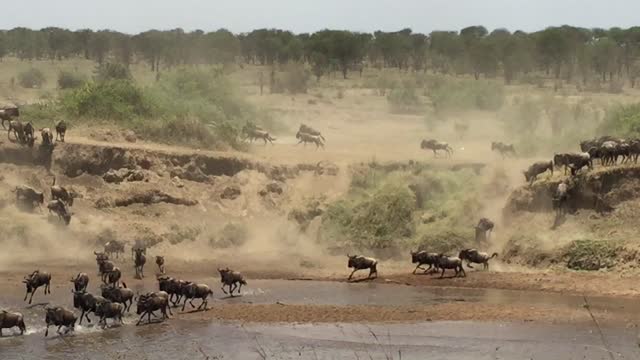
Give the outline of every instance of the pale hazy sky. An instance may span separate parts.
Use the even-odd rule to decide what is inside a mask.
[[[550,26],[567,24],[585,27],[627,27],[640,25],[640,1],[634,0],[391,0],[114,0],[0,0],[1,17],[0,28],[7,29],[19,26],[34,28],[54,26],[76,29],[84,28],[109,29],[130,33],[134,33],[150,29],[169,29],[180,27],[186,30],[201,29],[207,31],[223,28],[236,32],[246,32],[257,28],[274,27],[300,32],[310,32],[325,28],[372,32],[379,29],[391,32],[406,27],[427,33],[433,30],[457,30],[470,25],[483,25],[490,29],[505,27],[511,30],[535,31]]]

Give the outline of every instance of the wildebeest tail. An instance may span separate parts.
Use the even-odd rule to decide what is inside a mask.
[[[242,279],[241,281],[240,279],[240,283],[243,285],[247,285],[247,284],[246,280]]]

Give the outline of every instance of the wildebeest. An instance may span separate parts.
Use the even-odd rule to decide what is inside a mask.
[[[60,333],[61,326],[65,326],[66,328],[65,334],[70,331],[74,330],[77,319],[74,313],[67,309],[60,306],[49,308],[45,308],[46,312],[45,319],[46,326],[45,337],[49,335],[48,334],[49,326],[53,325],[58,327],[57,332]]]
[[[22,336],[26,330],[23,314],[15,312],[9,312],[5,310],[0,310],[0,337],[2,337],[2,329],[10,329],[14,327],[18,327]]]
[[[146,262],[146,258],[143,254],[142,249],[137,249],[136,252],[135,261],[134,259],[136,276],[138,279],[144,278],[143,269]]]
[[[28,144],[33,145],[33,144],[35,140],[35,128],[34,128],[32,123],[31,122],[27,122],[23,127],[24,135],[24,143]]]
[[[563,166],[565,175],[567,174],[567,169],[571,167],[571,165],[583,167],[585,164],[591,168],[592,168],[591,160],[591,156],[586,152],[584,153],[564,153],[554,154],[553,160],[555,167]]]
[[[116,258],[119,258],[119,254],[123,254],[124,257],[125,247],[124,242],[121,242],[117,240],[112,240],[105,243],[104,248],[104,252],[108,255],[112,257],[115,255]]]
[[[112,287],[105,285],[100,286],[101,290],[101,294],[104,298],[109,300],[113,302],[122,303],[125,307],[127,312],[129,311],[131,306],[133,302],[134,294],[133,290],[127,288],[126,283],[122,282],[123,287]],[[127,302],[129,304],[127,307]]]
[[[132,260],[135,260],[136,254],[136,253],[138,250],[142,251],[142,254],[146,255],[146,246],[140,240],[136,240],[134,244],[131,248],[131,252]]]
[[[19,108],[16,106],[6,106],[0,109],[0,117],[1,123],[3,128],[6,129],[5,122],[5,121],[9,121],[10,122],[12,118],[21,116],[20,115]]]
[[[310,135],[319,137],[323,142],[327,140],[323,137],[323,136],[320,131],[318,131],[311,127],[304,124],[301,124],[299,128],[298,134],[299,133],[305,133]]]
[[[377,270],[377,262],[374,258],[366,257],[358,255],[348,255],[348,268],[354,268],[347,280],[351,280],[354,273],[359,270],[363,270],[368,269],[370,270],[368,278],[372,278],[373,274],[378,275]]]
[[[69,225],[71,218],[71,213],[66,205],[63,201],[59,200],[53,200],[48,203],[47,207],[50,213],[56,214],[59,218],[59,219],[63,221],[65,225]]]
[[[182,297],[182,287],[188,282],[181,280],[175,279],[171,277],[162,276],[158,278],[159,290],[165,292],[169,294],[168,300],[175,306],[179,303]]]
[[[515,149],[513,144],[508,144],[500,142],[492,142],[491,145],[491,150],[499,152],[503,157],[508,156],[515,156],[516,154]]]
[[[480,243],[484,242],[488,240],[495,225],[494,222],[487,218],[482,217],[474,228],[475,228],[475,237],[476,243]]]
[[[270,136],[268,132],[263,130],[259,130],[253,127],[246,126],[243,128],[243,132],[248,140],[251,142],[258,139],[263,139],[265,146],[268,142],[272,144],[276,139]]]
[[[139,325],[142,321],[145,315],[148,315],[148,322],[151,323],[151,316],[154,311],[160,310],[162,314],[164,319],[168,318],[167,312],[168,304],[168,299],[162,296],[140,296],[137,303],[137,307],[136,314],[141,315],[139,320],[136,325]]]
[[[623,140],[621,139],[610,136],[602,136],[600,137],[588,140],[581,141],[580,143],[580,147],[582,152],[586,152],[593,148],[598,148],[604,143],[608,141],[619,142]]]
[[[185,299],[183,304],[182,311],[184,311],[187,302],[188,300],[192,307],[195,307],[192,302],[195,299],[201,299],[202,303],[198,306],[197,310],[204,308],[205,312],[207,310],[208,300],[208,296],[213,295],[213,291],[205,284],[197,284],[188,282],[183,288],[182,292]]]
[[[307,143],[314,143],[316,146],[316,150],[320,147],[324,148],[324,144],[322,138],[318,136],[312,135],[305,133],[298,132],[295,138],[299,140],[298,144],[303,143],[305,147]]]
[[[7,136],[10,141],[17,141],[21,144],[25,144],[26,140],[24,128],[24,124],[19,121],[13,120],[9,122],[9,126]],[[12,132],[13,132],[15,139],[16,140],[12,140],[10,136]]]
[[[60,200],[70,207],[73,206],[74,199],[73,194],[64,187],[56,185],[56,177],[54,176],[51,188],[50,188],[52,200]]]
[[[36,206],[41,206],[44,202],[44,194],[28,186],[22,185],[16,187],[14,191],[16,194],[16,202],[32,209]]]
[[[55,127],[56,135],[56,141],[60,140],[61,142],[65,142],[65,137],[67,129],[67,125],[66,125],[65,121],[62,120],[57,123]]]
[[[229,291],[229,295],[233,296],[233,293],[237,287],[238,291],[238,294],[240,294],[242,285],[247,285],[247,283],[240,272],[231,270],[228,267],[224,269],[217,268],[220,274],[222,286],[222,290],[224,294],[228,294],[227,293],[223,287],[228,286]]]
[[[29,293],[31,293],[29,304],[32,304],[32,299],[35,293],[40,286],[45,286],[44,291],[45,295],[51,293],[50,289],[51,275],[47,272],[36,270],[31,274],[24,277],[23,283],[25,283],[26,289],[26,293],[23,301],[26,301]]]
[[[440,142],[436,140],[431,139],[429,140],[425,140],[423,139],[421,143],[421,149],[430,150],[434,151],[433,152],[434,156],[438,155],[437,151],[444,151],[448,157],[451,157],[453,150],[449,145],[448,143],[444,142]]]
[[[106,272],[106,276],[103,276],[105,280],[102,281],[109,285],[115,287],[113,288],[117,287],[119,282],[121,278],[121,270],[117,267],[113,267],[113,269],[107,273]]]
[[[424,273],[426,273],[433,269],[438,272],[437,262],[438,254],[436,253],[430,253],[426,251],[421,251],[415,252],[411,251],[412,263],[417,264],[416,268],[414,269],[413,274],[415,274],[418,269],[424,270]],[[421,265],[430,265],[427,269],[422,268]]]
[[[106,319],[114,319],[114,321],[119,321],[122,325],[123,323],[122,317],[124,313],[125,307],[122,303],[113,302],[109,300],[105,300],[105,301],[98,303],[96,311],[100,315],[100,319],[98,323],[105,327],[107,326]]]
[[[42,145],[47,146],[52,146],[53,144],[53,135],[50,128],[41,128],[39,130],[41,134],[42,141]]]
[[[81,310],[80,322],[78,323],[81,324],[84,316],[88,322],[92,322],[88,316],[92,312],[98,316],[98,305],[102,302],[106,301],[105,297],[94,295],[83,290],[81,291],[72,291],[73,295],[73,304],[74,308]]]
[[[556,211],[556,216],[561,216],[565,214],[567,209],[566,210],[567,204],[569,187],[567,183],[563,181],[563,182],[559,183],[552,199],[553,207]]]
[[[475,249],[463,249],[459,254],[459,258],[464,261],[467,261],[467,266],[472,269],[471,263],[482,264],[484,269],[488,270],[489,266],[488,261],[493,258],[498,256],[498,254],[493,252],[492,256],[485,252],[480,252]]]
[[[165,262],[164,256],[156,256],[156,263],[161,274],[165,274],[165,270],[164,266]]]
[[[526,171],[523,171],[526,180],[531,186],[539,174],[541,174],[549,170],[553,176],[553,161],[539,161],[541,162],[536,162],[529,167]]]
[[[439,254],[438,259],[438,267],[442,270],[441,277],[443,277],[446,269],[455,269],[455,278],[461,274],[466,278],[466,274],[463,268],[462,261],[459,257],[449,257],[443,254]]]
[[[74,290],[77,291],[86,291],[89,283],[89,276],[85,273],[78,273],[76,277],[74,278],[72,277],[70,281],[74,284]]]

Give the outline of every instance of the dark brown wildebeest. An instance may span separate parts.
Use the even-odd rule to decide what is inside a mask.
[[[461,274],[464,277],[466,277],[466,274],[463,268],[462,261],[459,257],[449,257],[443,254],[439,254],[438,259],[438,267],[442,270],[441,277],[443,277],[446,269],[455,269],[455,277],[457,277]]]
[[[415,274],[418,269],[424,270],[425,274],[432,270],[432,269],[437,272],[439,270],[437,265],[438,259],[438,253],[430,253],[426,251],[421,251],[415,252],[411,251],[412,263],[417,264],[416,268],[414,269],[413,274]],[[427,269],[420,267],[423,265],[430,265]]]
[[[58,215],[59,219],[63,221],[65,225],[69,225],[72,215],[67,206],[63,201],[59,200],[53,200],[48,203],[47,209],[48,207],[49,212]]]
[[[50,189],[51,195],[52,200],[59,200],[63,202],[70,207],[73,206],[74,199],[73,194],[64,187],[56,185],[56,177],[54,176],[52,185]]]
[[[187,302],[188,300],[193,309],[196,306],[191,302],[195,299],[201,299],[202,303],[198,306],[197,311],[202,309],[207,310],[208,300],[208,296],[213,295],[213,291],[205,284],[187,283],[184,287],[182,292],[185,299],[183,304],[182,311],[184,311]]]
[[[508,156],[516,156],[516,154],[515,149],[513,144],[507,144],[500,142],[492,142],[491,145],[491,150],[499,152],[503,157]]]
[[[240,272],[232,270],[228,268],[222,269],[218,268],[219,273],[221,278],[222,288],[223,293],[228,294],[223,287],[228,286],[230,296],[233,296],[233,292],[238,288],[238,294],[241,294],[241,289],[243,285],[247,286],[247,283]]]
[[[5,122],[6,121],[10,122],[14,117],[19,117],[20,115],[19,108],[16,106],[6,106],[0,109],[0,117],[1,123],[3,128],[6,129]]]
[[[77,319],[73,312],[62,307],[58,306],[58,307],[49,308],[45,308],[46,312],[45,321],[46,325],[45,338],[48,334],[49,326],[53,325],[58,327],[57,331],[60,335],[60,330],[62,326],[66,327],[64,334],[68,333],[70,331],[74,330]]]
[[[327,140],[323,137],[323,136],[320,131],[318,131],[311,127],[304,124],[301,124],[299,128],[298,134],[299,133],[305,133],[310,135],[319,137],[323,142]]]
[[[2,329],[10,329],[17,326],[20,330],[20,334],[23,335],[26,330],[26,328],[23,315],[20,313],[7,312],[6,310],[0,310],[0,337],[2,337]]]
[[[42,145],[45,146],[52,146],[53,144],[53,135],[50,128],[41,128],[39,130],[41,134],[42,141]]]
[[[81,310],[80,320],[79,324],[81,324],[84,317],[89,322],[91,322],[90,318],[88,317],[89,313],[93,313],[99,316],[97,313],[98,305],[102,302],[106,301],[105,297],[94,295],[85,291],[71,291],[74,295],[73,304],[74,308]]]
[[[436,158],[438,154],[437,151],[443,151],[446,153],[447,157],[451,157],[453,153],[453,149],[449,146],[449,144],[445,142],[441,142],[432,139],[428,140],[422,140],[421,145],[421,149],[430,150],[432,150]]]
[[[74,290],[77,291],[86,291],[89,283],[89,276],[85,273],[78,273],[76,277],[74,278],[72,277],[70,281],[74,284]]]
[[[104,248],[104,253],[112,257],[115,255],[115,258],[119,258],[119,254],[122,254],[124,257],[125,247],[125,243],[117,240],[112,240],[105,243]]]
[[[168,299],[162,296],[140,296],[137,303],[137,307],[136,314],[141,315],[139,320],[135,326],[139,325],[142,321],[145,315],[148,315],[148,322],[151,323],[151,316],[154,311],[160,310],[162,314],[164,319],[168,318],[167,311],[168,306],[169,308]]]
[[[164,256],[156,256],[156,263],[158,267],[161,274],[164,274],[165,272],[164,265],[165,263]]]
[[[32,211],[36,205],[38,207],[44,203],[44,194],[32,188],[27,186],[22,185],[15,188],[16,197],[16,201],[19,205],[23,205],[27,207]]]
[[[118,321],[123,324],[122,318],[125,308],[123,304],[115,302],[108,300],[98,303],[97,306],[96,313],[101,315],[98,324],[102,324],[103,328],[107,326],[106,319],[114,319],[114,321]]]
[[[25,283],[26,289],[25,297],[23,301],[26,301],[29,293],[31,293],[29,300],[29,304],[31,304],[34,295],[37,290],[40,286],[45,286],[44,291],[45,295],[51,293],[50,289],[51,275],[47,272],[36,270],[31,274],[24,277],[23,283]]]
[[[476,243],[481,243],[489,240],[490,235],[495,225],[490,219],[486,218],[481,218],[476,226],[474,227],[475,231],[475,239]]]
[[[316,145],[316,149],[320,148],[320,147],[324,148],[324,144],[322,138],[319,136],[298,132],[295,138],[299,140],[298,144],[303,143],[305,147],[307,143],[313,143]]]
[[[135,253],[136,254],[134,262],[135,263],[135,267],[136,277],[140,279],[144,278],[143,269],[146,262],[146,258],[144,254],[143,253],[142,249],[138,249]]]
[[[55,127],[56,135],[56,141],[66,142],[65,141],[65,137],[67,129],[67,125],[66,125],[65,121],[61,120],[63,121],[58,122]]]
[[[464,261],[467,261],[467,266],[472,269],[471,263],[483,264],[483,270],[488,270],[489,266],[488,261],[493,258],[498,256],[498,253],[494,253],[491,255],[485,252],[480,252],[475,249],[465,249],[459,252],[459,258]]]
[[[369,269],[370,271],[368,278],[372,278],[373,274],[375,274],[377,279],[378,274],[377,271],[377,262],[374,258],[366,257],[358,255],[348,255],[348,268],[354,268],[347,280],[351,280],[352,276],[356,271],[361,270]]]
[[[526,180],[531,186],[535,180],[536,180],[537,176],[549,170],[553,176],[553,161],[539,161],[541,162],[536,162],[529,167],[526,171],[523,171]]]
[[[100,285],[102,296],[107,299],[113,302],[122,303],[125,307],[127,312],[129,311],[131,306],[133,302],[134,294],[133,290],[127,288],[126,283],[122,282],[123,287],[118,287],[116,288],[105,285]],[[129,304],[127,307],[127,302]]]

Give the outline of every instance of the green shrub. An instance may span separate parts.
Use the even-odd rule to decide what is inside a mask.
[[[29,69],[18,74],[18,81],[21,86],[25,88],[39,88],[43,86],[46,82],[46,78],[44,74],[41,70],[33,67]]]
[[[436,112],[440,113],[450,111],[486,110],[495,111],[501,108],[505,99],[504,85],[492,81],[470,80],[444,80],[442,81],[433,81],[433,87],[430,91],[429,94]]]
[[[249,232],[247,226],[243,224],[227,223],[221,231],[220,234],[210,239],[209,243],[211,247],[220,248],[225,248],[243,246],[241,245],[245,244],[249,237]]]
[[[307,93],[308,89],[308,82],[310,78],[310,72],[301,64],[290,64],[281,75],[281,84],[282,88],[292,94]]]
[[[614,266],[616,261],[616,257],[620,247],[615,243],[608,241],[582,240],[575,240],[566,249],[564,254],[567,261],[567,267],[576,270],[598,270],[602,268],[609,268]]]
[[[113,80],[133,80],[130,70],[125,66],[121,64],[117,63],[103,63],[102,65],[98,65],[94,71],[94,79],[99,82]]]
[[[436,231],[431,231],[421,236],[418,241],[417,251],[425,250],[426,251],[458,256],[457,251],[466,248],[473,247],[473,241],[474,237],[473,230],[470,228],[466,231],[451,229],[439,229]]]
[[[86,82],[86,78],[80,74],[73,72],[63,70],[59,72],[57,81],[59,89],[68,89],[77,88],[81,86]]]
[[[627,137],[636,136],[636,137],[640,135],[640,103],[636,103],[631,105],[625,105],[613,107],[607,111],[606,117],[598,130],[601,133],[623,136]]]
[[[393,90],[388,94],[387,99],[390,105],[392,113],[418,113],[422,111],[422,105],[414,87],[404,87],[402,88],[397,88]]]
[[[79,88],[75,89],[68,93],[64,94],[61,100],[61,104],[65,112],[71,116],[85,118],[89,118],[109,120],[130,120],[136,117],[144,117],[151,116],[154,111],[155,106],[144,93],[142,89],[136,86],[133,82],[126,80],[110,80],[99,82],[89,82]]]

